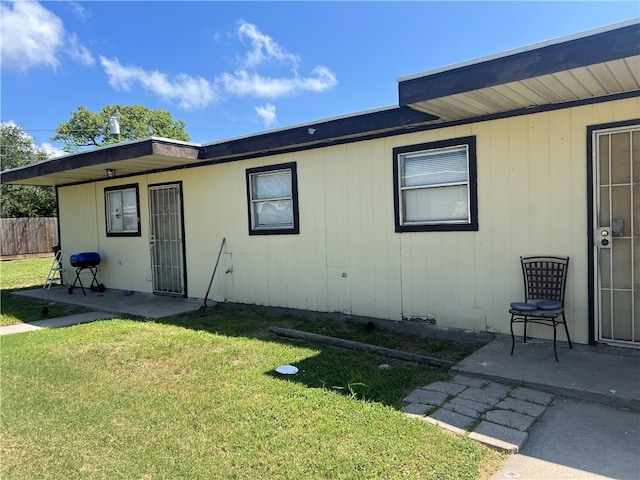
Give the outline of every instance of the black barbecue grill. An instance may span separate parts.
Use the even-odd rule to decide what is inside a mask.
[[[92,275],[92,281],[90,287],[91,291],[104,291],[104,285],[100,284],[97,279],[98,267],[100,263],[101,259],[100,255],[96,252],[84,252],[70,255],[70,262],[71,266],[76,267],[76,277],[72,285],[69,286],[68,291],[69,295],[73,293],[73,289],[79,284],[82,290],[84,295],[86,295],[85,289],[80,276],[87,269]]]

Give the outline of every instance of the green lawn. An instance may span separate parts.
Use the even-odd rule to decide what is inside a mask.
[[[367,354],[286,340],[266,333],[268,325],[303,326],[299,319],[215,312],[206,317],[182,316],[157,322],[120,319],[1,337],[0,477],[4,479],[380,479],[461,479],[488,478],[504,457],[469,440],[453,436],[419,420],[408,418],[399,411],[401,400],[410,390],[450,375],[446,371]],[[282,376],[274,372],[275,366],[294,363],[300,370],[297,375]],[[379,370],[380,363],[391,364],[391,370]]]
[[[53,253],[51,258],[39,258],[5,261],[0,262],[0,283],[1,287],[0,306],[0,326],[3,326],[43,319],[42,309],[45,305],[49,309],[48,317],[54,317],[68,315],[84,311],[83,309],[66,305],[49,305],[22,298],[11,297],[10,292],[25,288],[42,287],[47,276],[53,261]]]

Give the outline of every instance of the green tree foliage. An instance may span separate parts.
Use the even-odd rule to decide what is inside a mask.
[[[56,197],[54,187],[22,185],[1,185],[0,190],[0,217],[6,218],[11,217],[15,218],[30,217],[45,217],[56,216]],[[37,148],[32,137],[25,133],[23,129],[18,125],[6,123],[0,123],[0,168],[4,170],[23,166],[40,161],[46,160],[48,156],[45,152]]]
[[[106,105],[97,114],[81,106],[77,107],[77,111],[71,112],[70,120],[59,125],[52,139],[54,141],[62,141],[65,145],[64,150],[72,152],[84,147],[102,146],[124,141],[155,136],[184,141],[189,141],[190,137],[185,130],[185,122],[181,120],[174,120],[168,112],[159,109],[152,110],[140,105],[123,106],[119,105]],[[110,117],[119,114],[120,139],[110,134]]]

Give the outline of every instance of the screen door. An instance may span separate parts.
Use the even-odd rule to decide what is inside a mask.
[[[596,315],[599,341],[629,346],[640,347],[640,125],[594,132],[594,172],[596,176],[594,183],[594,198],[596,202],[594,210],[594,242]]]
[[[154,293],[186,296],[185,283],[182,199],[180,182],[173,184],[155,185],[149,187],[150,231],[150,244],[153,288]]]

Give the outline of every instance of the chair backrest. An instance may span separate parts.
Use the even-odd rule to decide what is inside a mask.
[[[549,256],[524,256],[520,257],[524,277],[525,301],[536,300],[551,300],[560,301],[564,305],[565,290],[566,286],[569,257]]]

